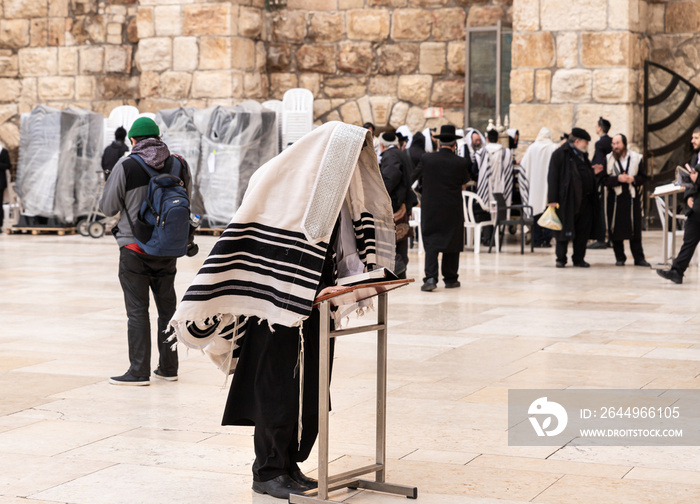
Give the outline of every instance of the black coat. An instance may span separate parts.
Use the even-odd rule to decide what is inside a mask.
[[[643,186],[647,179],[646,169],[643,160],[634,179],[634,184],[636,191],[636,196],[633,200],[629,192],[629,183],[620,183],[616,176],[608,175],[606,170],[602,183],[608,188],[607,205],[607,213],[610,239],[614,241],[630,239],[637,236],[641,236],[642,228],[642,204]],[[622,193],[618,197],[613,189],[618,186],[622,186]]]
[[[408,173],[408,167],[404,158],[400,150],[396,146],[383,151],[381,155],[380,171],[387,191],[391,199],[393,212],[398,211],[402,204],[406,203],[406,195],[409,188]]]
[[[469,158],[463,158],[456,155],[449,149],[443,148],[436,152],[425,154],[422,158],[417,170],[422,180],[421,219],[421,230],[423,234],[423,242],[426,250],[452,253],[461,251],[463,247],[464,224],[462,186],[470,180],[469,174],[471,162]]]
[[[599,236],[601,232],[598,218],[597,191],[598,181],[586,154],[582,158],[574,152],[574,148],[569,143],[565,143],[552,154],[550,162],[548,176],[548,203],[559,203],[559,208],[555,211],[562,223],[562,230],[556,234],[558,240],[572,240],[575,236],[575,221],[580,209],[583,198],[589,198],[592,209],[592,225],[591,237]]]
[[[124,143],[115,140],[108,146],[104,150],[101,162],[102,168],[105,173],[105,179],[107,179],[111,171],[119,160],[129,149]]]
[[[6,189],[7,185],[7,176],[9,175],[11,167],[11,163],[7,149],[2,148],[2,150],[0,153],[0,201],[2,198],[2,192]],[[2,208],[0,208],[0,212],[2,212]]]
[[[595,144],[595,149],[593,158],[591,162],[592,165],[601,164],[599,165],[607,166],[606,158],[608,153],[612,152],[612,138],[606,134],[603,134]]]

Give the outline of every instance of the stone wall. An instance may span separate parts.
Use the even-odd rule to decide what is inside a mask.
[[[133,0],[3,0],[0,22],[0,141],[13,155],[19,143],[19,114],[29,111],[41,103],[62,109],[69,106],[86,108],[108,114],[116,105],[135,104],[138,97],[138,78],[132,66],[132,56],[137,40],[135,19],[137,8]]]

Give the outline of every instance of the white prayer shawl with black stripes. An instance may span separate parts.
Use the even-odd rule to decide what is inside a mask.
[[[606,169],[609,176],[616,178],[623,173],[625,173],[633,177],[637,176],[642,159],[642,155],[636,152],[628,150],[626,156],[619,160],[615,158],[614,153],[609,153],[606,157],[607,165]],[[610,232],[614,232],[617,216],[618,197],[622,194],[623,188],[621,184],[613,188],[615,195],[612,219],[610,223]],[[635,186],[632,182],[631,184],[627,184],[630,197],[630,205],[633,206],[637,193]],[[634,211],[630,210],[630,229],[634,229]]]
[[[487,206],[493,198],[493,193],[503,193],[506,204],[510,206],[513,190],[513,165],[512,154],[510,150],[505,148],[500,143],[488,143],[485,148],[487,155],[484,169],[480,165],[477,187],[477,193]]]
[[[203,349],[220,369],[228,374],[234,369],[237,360],[232,357],[239,328],[247,317],[256,316],[270,325],[299,326],[310,315],[330,238],[344,202],[349,205],[356,240],[346,255],[357,253],[364,264],[394,269],[395,231],[391,203],[380,173],[370,133],[366,129],[330,121],[308,134],[260,168],[252,177],[240,206],[188,289],[171,322],[178,340],[190,348]]]

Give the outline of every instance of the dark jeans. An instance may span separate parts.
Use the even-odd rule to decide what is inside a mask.
[[[176,259],[156,257],[138,253],[124,247],[120,247],[119,279],[124,293],[125,304],[128,320],[128,340],[130,365],[129,372],[132,376],[144,378],[150,376],[151,346],[151,333],[149,314],[149,289],[152,290],[158,313],[158,328],[157,343],[160,356],[159,361],[160,370],[166,375],[176,375],[178,370],[178,361],[177,350],[173,347],[173,342],[167,342],[166,328],[176,309],[177,301],[174,286],[176,270]]]
[[[460,253],[456,252],[454,253],[442,253],[442,272],[445,283],[450,283],[458,281],[458,276]],[[438,263],[438,251],[425,250],[425,275],[424,282],[431,278],[437,282],[439,274]]]
[[[267,481],[284,474],[288,474],[299,469],[297,464],[307,459],[315,442],[318,432],[318,419],[315,415],[304,419],[300,446],[297,441],[297,425],[293,424],[273,427],[256,425],[254,431],[254,445],[256,457],[252,468],[254,481]]]
[[[578,213],[574,219],[574,240],[561,240],[557,239],[555,251],[556,255],[556,260],[565,264],[567,261],[567,251],[569,241],[573,241],[573,253],[572,260],[575,265],[584,262],[586,251],[586,245],[591,233],[592,225],[592,206],[588,197],[584,196]]]
[[[641,235],[637,238],[636,236],[629,240],[631,252],[635,263],[641,262],[645,260],[642,244]],[[624,249],[624,240],[613,240],[612,243],[616,259],[616,261],[620,261],[625,262],[627,258]]]
[[[535,246],[539,246],[550,243],[553,236],[553,230],[539,226],[537,222],[542,215],[542,213],[534,216],[533,235],[533,239]]]
[[[672,264],[672,268],[683,275],[693,257],[697,246],[700,241],[700,212],[691,212],[686,221],[683,239],[683,243],[679,252]]]

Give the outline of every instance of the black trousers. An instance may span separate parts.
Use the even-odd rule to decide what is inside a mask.
[[[409,239],[408,238],[396,243],[396,254],[402,258],[405,266],[407,267],[409,260],[408,255],[408,251]],[[406,278],[406,269],[397,277],[404,279]]]
[[[555,248],[556,260],[566,264],[567,260],[567,251],[569,241],[573,241],[573,251],[572,260],[574,264],[579,264],[584,261],[586,252],[586,245],[591,233],[592,226],[593,210],[589,197],[584,196],[578,213],[574,219],[574,230],[575,234],[573,240],[563,240],[557,239]]]
[[[682,276],[690,263],[700,240],[700,213],[693,211],[688,217],[686,221],[683,239],[683,243],[679,252],[672,264],[672,269],[677,270]]]
[[[629,240],[631,252],[635,263],[640,262],[645,260],[642,243],[641,234],[638,236],[634,236]],[[626,262],[627,257],[624,251],[624,240],[613,240],[612,243],[616,259],[616,261]]]
[[[297,442],[297,424],[292,424],[281,426],[271,427],[256,424],[254,432],[254,445],[256,458],[252,467],[254,481],[267,481],[284,474],[288,474],[299,469],[298,463],[304,461],[308,458],[316,439],[318,432],[318,419],[315,415],[303,418],[301,442]]]
[[[441,261],[443,280],[447,283],[456,282],[458,279],[460,252],[448,253],[443,252]],[[425,250],[425,263],[424,267],[425,275],[424,282],[431,278],[437,282],[439,276],[438,261],[438,256],[439,252],[435,250]]]
[[[157,342],[159,353],[159,368],[165,375],[176,375],[178,370],[178,358],[177,351],[167,339],[166,328],[176,309],[177,301],[174,285],[176,270],[176,259],[156,257],[138,253],[124,247],[120,247],[119,279],[123,290],[128,322],[128,340],[130,365],[129,372],[132,376],[144,378],[150,376],[151,346],[151,332],[149,314],[149,289],[152,290],[158,312],[158,329]]]

